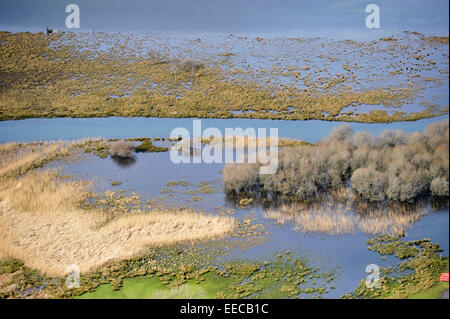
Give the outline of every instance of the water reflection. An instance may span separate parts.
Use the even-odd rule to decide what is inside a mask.
[[[371,209],[362,211],[352,206],[341,204],[331,207],[326,204],[318,204],[308,205],[296,203],[292,204],[283,204],[278,207],[267,208],[263,212],[264,218],[271,220],[278,224],[289,224],[293,225],[294,230],[303,233],[319,233],[332,235],[347,234],[358,232],[374,235],[383,234],[397,234],[404,231],[410,227],[417,221],[428,214],[432,209],[430,203],[420,203],[405,205],[396,205],[380,207],[371,207]]]
[[[111,158],[115,164],[122,168],[127,168],[133,166],[136,162],[136,157],[127,157],[111,156]]]

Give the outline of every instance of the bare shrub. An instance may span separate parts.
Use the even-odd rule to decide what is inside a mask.
[[[371,167],[367,168],[360,168],[354,171],[351,178],[351,182],[353,190],[361,197],[366,200],[371,201],[380,201],[385,199],[385,194],[384,190],[387,185],[387,180],[385,174],[384,174]]]
[[[432,180],[430,188],[431,188],[431,191],[434,196],[440,196],[444,197],[444,196],[448,197],[449,195],[449,180],[442,177],[440,177]]]
[[[368,147],[358,147],[353,153],[353,157],[352,155],[350,166],[351,165],[352,170],[355,170],[359,168],[367,166],[369,158],[370,150]]]
[[[425,191],[427,186],[429,183],[424,173],[423,172],[419,172],[409,167],[405,167],[398,175],[390,175],[388,181],[388,186],[386,189],[386,197],[390,200],[405,202],[406,201],[410,201],[418,196]]]
[[[343,124],[333,128],[331,132],[328,136],[328,139],[332,140],[341,141],[350,138],[353,132],[351,125],[347,124]]]
[[[228,164],[224,166],[223,173],[223,179],[225,191],[227,193],[232,193],[236,194],[243,193],[251,193],[259,188],[259,179],[257,165],[255,164]]]
[[[394,131],[388,130],[383,131],[379,138],[368,132],[358,132],[351,136],[352,129],[347,125],[335,127],[328,137],[322,140],[315,146],[284,147],[279,153],[279,165],[276,174],[258,176],[257,170],[237,172],[232,177],[224,178],[225,190],[232,190],[237,194],[240,190],[263,190],[265,194],[303,201],[318,199],[321,194],[333,192],[347,186],[351,181],[351,188],[359,198],[371,202],[389,201],[402,202],[410,202],[423,196],[448,196],[449,155],[448,121],[429,125],[422,133],[407,134],[399,130]],[[240,185],[241,174],[243,181]]]
[[[439,136],[447,136],[448,138],[449,132],[449,122],[444,120],[445,121],[439,121],[428,125],[423,131],[423,135],[428,136],[426,137]]]
[[[400,130],[385,130],[380,134],[381,143],[386,146],[394,147],[394,146],[406,143],[408,139],[408,137],[406,133]]]
[[[134,146],[131,144],[123,141],[119,141],[112,144],[110,148],[110,152],[112,156],[124,159],[125,158],[132,158],[134,155]]]
[[[369,132],[365,131],[358,131],[353,135],[352,139],[353,143],[357,148],[362,147],[368,147],[373,148],[379,146],[379,143],[376,136],[373,134]]]

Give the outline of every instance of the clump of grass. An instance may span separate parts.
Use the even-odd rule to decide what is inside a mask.
[[[168,151],[168,148],[166,147],[158,147],[154,145],[153,144],[150,140],[144,140],[140,145],[135,147],[135,151],[139,153],[144,152],[164,152]]]
[[[252,204],[253,202],[253,198],[243,198],[239,200],[239,205],[243,207],[246,207]]]
[[[166,185],[167,187],[171,187],[178,186],[187,187],[193,184],[187,180],[181,180],[179,181],[168,181]]]
[[[259,175],[259,164],[226,164],[223,171],[224,191],[231,196],[248,196],[265,197],[314,202],[324,194],[337,194],[336,191],[348,186],[353,191],[347,194],[349,199],[378,203],[410,203],[422,198],[439,198],[447,199],[449,195],[449,173],[448,156],[449,144],[448,121],[441,121],[429,125],[422,133],[405,134],[401,131],[384,131],[379,138],[367,132],[353,133],[350,126],[345,125],[335,128],[327,138],[321,140],[317,145],[283,148],[279,153],[279,165],[276,173],[269,175]]]
[[[442,251],[438,244],[431,243],[429,239],[415,240],[409,241],[401,240],[405,233],[394,236],[390,236],[384,235],[368,240],[369,250],[377,252],[382,255],[393,255],[402,261],[395,267],[380,268],[380,288],[368,288],[364,280],[362,280],[359,286],[353,291],[343,296],[345,298],[391,298],[396,299],[413,297],[419,294],[427,295],[423,293],[439,285],[439,277],[442,272],[448,272],[449,263],[448,258],[440,255]],[[443,292],[446,287],[442,285],[439,289]]]

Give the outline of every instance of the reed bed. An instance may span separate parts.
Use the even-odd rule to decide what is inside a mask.
[[[234,228],[234,219],[229,217],[210,216],[197,212],[185,210],[176,212],[157,210],[146,211],[142,210],[124,211],[110,218],[109,211],[102,211],[102,207],[89,207],[84,204],[89,194],[89,183],[61,177],[55,170],[30,170],[38,164],[50,160],[77,148],[91,148],[93,141],[85,140],[74,144],[49,143],[36,147],[31,151],[27,150],[19,152],[17,147],[10,145],[0,148],[3,152],[15,157],[8,160],[6,156],[2,158],[0,185],[0,259],[16,258],[21,260],[29,267],[50,275],[64,275],[68,265],[77,264],[82,272],[87,272],[108,262],[137,256],[144,253],[148,247],[171,245],[178,243],[221,238],[232,232]]]

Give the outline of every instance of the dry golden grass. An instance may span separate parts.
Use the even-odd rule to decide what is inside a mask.
[[[167,211],[140,211],[119,216],[111,220],[99,210],[83,210],[79,204],[87,197],[86,183],[60,178],[55,171],[39,170],[13,177],[4,177],[0,179],[0,259],[15,258],[21,259],[29,267],[51,275],[64,275],[67,265],[77,264],[82,272],[86,272],[107,262],[137,256],[144,253],[147,247],[170,245],[177,243],[221,238],[233,231],[234,219],[227,217],[210,216],[189,211],[175,213]],[[2,166],[2,172],[17,172],[17,167],[24,167],[37,160],[25,152],[25,159],[19,160],[20,165],[13,161],[6,167]],[[51,147],[51,153],[58,152],[54,148],[60,149],[58,145]],[[36,159],[46,154],[36,154]]]
[[[70,33],[47,36],[41,33],[18,33],[0,32],[0,73],[2,77],[2,97],[0,101],[0,120],[19,119],[34,117],[82,117],[129,116],[221,118],[253,118],[299,120],[317,119],[368,122],[388,122],[404,120],[413,120],[449,113],[436,99],[419,99],[415,96],[422,94],[424,78],[440,77],[439,62],[444,60],[448,50],[443,40],[425,42],[422,36],[412,40],[405,34],[394,39],[408,45],[393,45],[383,41],[344,41],[324,42],[320,39],[276,39],[247,43],[226,38],[227,45],[247,46],[259,52],[255,62],[243,66],[247,50],[238,50],[226,59],[216,60],[217,46],[223,39],[216,39],[211,43],[206,39],[201,40],[201,53],[197,42],[185,43],[180,47],[167,38],[153,39],[158,44],[147,46],[141,36],[115,33]],[[380,106],[399,107],[416,99],[430,106],[420,111],[406,114],[402,108],[391,113]],[[433,56],[444,56],[436,61],[422,57],[421,62],[415,59],[417,46],[427,46]],[[371,105],[371,112],[360,114],[348,108],[352,105]],[[304,55],[320,56],[322,61],[309,61],[306,66],[296,57]],[[400,63],[407,64],[414,63],[414,68],[399,70]],[[349,62],[353,53],[358,59],[358,65]],[[337,66],[328,70],[328,58]],[[341,67],[346,70],[345,74],[334,72]],[[289,47],[295,55],[288,54],[283,50]],[[179,60],[192,59],[174,63],[170,55]],[[346,59],[336,58],[336,54],[346,56]]]
[[[60,141],[58,142],[47,142],[32,144],[28,144],[22,147],[18,144],[14,143],[5,144],[0,147],[0,177],[18,175],[27,171],[28,170],[41,165],[59,155],[59,157],[68,153],[68,144]]]
[[[314,145],[305,141],[287,138],[267,137],[261,137],[249,136],[243,135],[229,135],[221,137],[197,137],[188,139],[184,139],[176,144],[176,150],[181,151],[184,147],[189,148],[192,146],[204,144],[208,144],[214,147],[222,146],[229,149],[237,149],[250,150],[257,151],[259,147],[265,146],[268,151],[271,145],[278,147],[289,147],[310,146]]]

